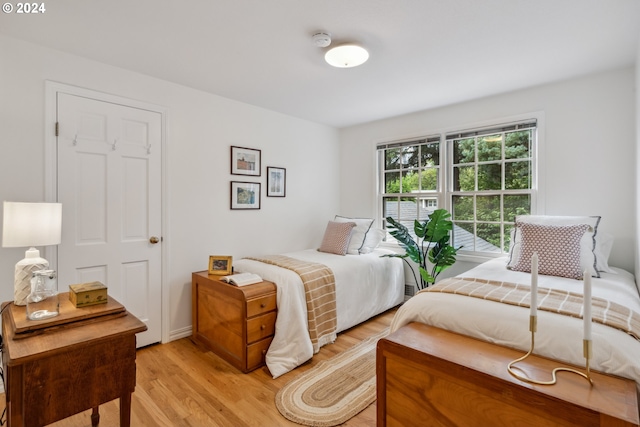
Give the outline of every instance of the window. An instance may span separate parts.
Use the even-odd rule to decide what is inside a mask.
[[[382,218],[391,217],[405,225],[412,232],[414,219],[423,220],[438,207],[442,192],[442,173],[440,165],[440,151],[441,139],[439,135],[421,139],[384,144],[378,146],[380,173],[380,182],[382,206]]]
[[[531,213],[534,207],[536,170],[536,120],[531,120],[515,124],[458,132],[448,133],[443,139],[440,135],[410,141],[382,144],[378,146],[380,173],[380,197],[382,208],[382,219],[390,216],[404,224],[412,232],[414,219],[423,220],[438,207],[446,208],[451,212],[454,225],[452,244],[456,247],[462,246],[461,251],[480,254],[500,254],[508,251],[511,231],[516,215]]]

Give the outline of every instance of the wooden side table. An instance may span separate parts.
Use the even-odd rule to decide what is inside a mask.
[[[192,321],[193,327],[192,340],[202,344],[235,367],[246,373],[264,365],[266,352],[272,340],[275,331],[276,311],[276,284],[267,281],[245,286],[236,286],[220,281],[218,276],[209,275],[207,271],[192,273]]]
[[[98,405],[120,398],[120,425],[129,427],[130,423],[131,395],[136,386],[136,333],[146,330],[146,325],[125,310],[100,316],[96,314],[88,318],[83,308],[68,307],[68,294],[63,292],[60,296],[61,304],[61,316],[70,319],[65,323],[22,333],[15,333],[16,319],[20,324],[22,315],[26,316],[25,307],[18,307],[10,303],[3,303],[2,324],[3,343],[2,352],[2,362],[4,370],[7,414],[7,425],[13,427],[46,425],[88,409],[93,409],[92,426],[99,424]],[[79,320],[73,321],[73,310],[77,310]],[[110,297],[108,304],[120,304]],[[99,312],[99,307],[91,310]]]

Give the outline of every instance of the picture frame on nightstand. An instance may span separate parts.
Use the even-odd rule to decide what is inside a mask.
[[[215,275],[228,275],[232,273],[232,256],[210,256],[209,259],[208,274]]]

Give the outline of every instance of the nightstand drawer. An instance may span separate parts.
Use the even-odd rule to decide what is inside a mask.
[[[247,300],[247,317],[251,317],[265,313],[276,309],[276,295],[274,292],[273,294],[267,295],[263,297]]]
[[[273,335],[275,330],[276,312],[270,312],[270,313],[247,320],[247,342],[252,343],[266,337]]]
[[[249,371],[254,369],[260,366],[264,365],[266,353],[271,343],[272,339],[271,337],[252,344],[247,347],[247,370]]]

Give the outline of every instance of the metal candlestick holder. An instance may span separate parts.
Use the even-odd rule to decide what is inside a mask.
[[[552,370],[552,379],[548,381],[542,381],[530,378],[520,373],[513,369],[513,365],[527,358],[533,353],[535,341],[535,333],[537,329],[537,316],[533,315],[530,318],[531,343],[530,350],[523,356],[509,363],[507,368],[509,373],[520,380],[539,385],[552,385],[557,383],[557,372],[562,371],[571,372],[579,375],[588,380],[591,386],[593,386],[593,381],[590,374],[590,360],[592,357],[592,340],[583,340],[583,353],[586,360],[586,372],[582,372],[575,369],[564,367],[559,367]]]

